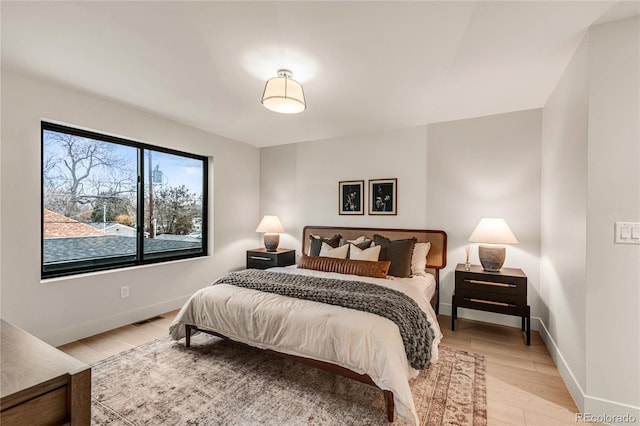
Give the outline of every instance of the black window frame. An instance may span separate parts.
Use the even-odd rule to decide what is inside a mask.
[[[41,279],[69,276],[92,272],[126,268],[193,258],[208,256],[208,242],[209,228],[208,224],[209,194],[209,157],[130,140],[96,132],[45,121],[41,121],[41,159],[40,163],[41,173]],[[65,262],[45,267],[44,258],[44,222],[44,135],[45,131],[53,131],[131,147],[137,149],[137,167],[136,246],[135,259],[131,259],[131,255],[118,256],[113,258],[106,257],[95,259]],[[172,255],[148,253],[144,253],[145,190],[145,154],[147,150],[155,151],[202,161],[203,166],[201,235],[202,249],[184,249],[176,252]]]

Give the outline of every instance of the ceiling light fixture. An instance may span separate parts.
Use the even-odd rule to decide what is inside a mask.
[[[271,111],[288,114],[293,114],[301,112],[306,109],[306,105],[303,88],[298,82],[292,79],[292,73],[290,70],[280,69],[277,77],[272,78],[267,81],[262,98],[262,104]]]

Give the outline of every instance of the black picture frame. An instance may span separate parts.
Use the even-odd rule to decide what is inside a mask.
[[[369,215],[397,215],[397,178],[387,178],[385,179],[372,179],[368,181],[369,185]]]
[[[364,215],[364,180],[356,180],[352,181],[339,181],[339,215]]]

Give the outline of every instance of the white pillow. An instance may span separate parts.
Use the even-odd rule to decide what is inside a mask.
[[[319,256],[335,258],[346,259],[349,247],[349,245],[340,246],[336,248],[332,248],[329,244],[323,242]]]
[[[381,246],[377,246],[368,248],[363,250],[352,244],[350,244],[349,257],[350,259],[355,260],[378,261],[381,248]]]
[[[425,276],[427,272],[426,271],[426,258],[428,253],[430,249],[430,242],[425,243],[416,243],[412,254],[411,265],[412,276],[413,275]]]
[[[339,244],[340,246],[344,245],[353,244],[361,245],[363,243],[368,242],[372,242],[372,240],[364,236],[361,236],[356,239],[350,240],[343,238],[341,239]]]
[[[363,243],[366,239],[366,237],[365,236],[361,236],[354,240],[347,240],[348,243],[356,244]]]

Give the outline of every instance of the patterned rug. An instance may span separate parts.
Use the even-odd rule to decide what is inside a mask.
[[[167,337],[133,349],[95,364],[92,370],[92,425],[207,425],[387,425],[383,395],[379,389],[248,347],[198,333],[192,339],[192,348],[185,348],[183,341],[176,342]],[[422,425],[487,425],[485,364],[483,356],[440,347],[440,360],[433,364],[410,383],[415,403]]]

